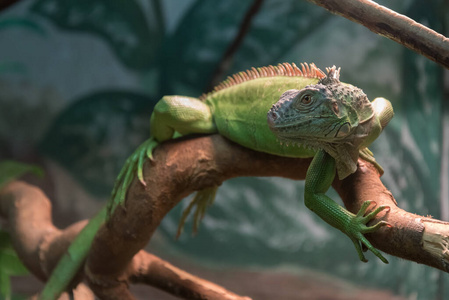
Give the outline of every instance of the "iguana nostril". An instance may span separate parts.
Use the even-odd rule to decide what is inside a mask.
[[[271,110],[270,110],[267,115],[267,121],[270,127],[273,127],[275,125],[275,121],[278,119],[278,115],[275,111]]]

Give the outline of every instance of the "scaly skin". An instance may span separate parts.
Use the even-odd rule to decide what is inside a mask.
[[[350,237],[356,247],[360,260],[367,261],[363,254],[361,244],[363,244],[385,263],[389,262],[369,242],[363,235],[388,224],[382,221],[373,226],[367,227],[366,223],[376,216],[380,211],[389,209],[389,207],[381,206],[365,216],[366,211],[373,201],[366,201],[356,215],[352,214],[325,195],[331,184],[337,171],[341,179],[356,171],[356,163],[359,155],[372,161],[371,153],[366,147],[375,140],[393,116],[393,112],[390,102],[380,97],[371,103],[360,89],[350,85],[344,84],[339,81],[339,71],[334,67],[329,69],[327,76],[314,85],[307,86],[300,90],[290,90],[285,92],[277,103],[272,106],[267,116],[269,127],[278,138],[280,142],[294,145],[305,145],[318,149],[307,172],[305,188],[305,205],[325,221]]]
[[[375,164],[379,168],[367,146],[376,139],[393,115],[391,104],[383,98],[378,98],[371,103],[361,89],[339,81],[339,71],[334,67],[328,70],[328,74],[303,72],[303,76],[285,76],[281,74],[244,80],[236,84],[231,84],[208,95],[201,100],[195,98],[179,96],[166,96],[157,104],[151,117],[151,138],[140,147],[125,166],[118,181],[119,185],[109,207],[110,211],[124,202],[125,192],[136,171],[143,185],[142,164],[146,156],[150,157],[153,150],[159,143],[177,136],[193,133],[218,133],[247,148],[276,155],[292,157],[315,157],[307,175],[305,197],[306,205],[328,223],[348,235],[355,244],[361,261],[366,261],[359,244],[362,243],[385,263],[386,259],[364,238],[363,234],[386,224],[382,222],[374,227],[364,225],[379,212],[388,208],[382,207],[362,219],[367,207],[363,207],[358,215],[353,215],[324,195],[333,180],[336,168],[340,180],[355,172],[359,155]],[[194,225],[195,230],[206,209],[213,201],[216,191],[216,187],[208,191],[200,191],[183,214],[178,231],[179,236],[186,218],[192,208],[196,206]],[[321,171],[320,165],[326,165],[325,170]],[[273,105],[274,99],[280,100]]]
[[[365,215],[371,201],[367,201],[356,215],[349,212],[325,195],[332,182],[336,172],[341,180],[355,171],[358,156],[371,162],[382,171],[367,147],[381,132],[393,115],[391,104],[383,98],[378,98],[370,103],[361,90],[351,85],[340,83],[338,70],[334,67],[328,70],[327,75],[313,65],[301,64],[301,69],[292,64],[281,64],[276,67],[269,66],[240,73],[228,78],[212,92],[199,98],[179,96],[165,96],[156,105],[150,119],[151,137],[140,146],[127,160],[116,180],[108,206],[109,217],[118,205],[124,205],[127,190],[135,175],[144,186],[143,165],[145,159],[152,159],[152,152],[157,145],[164,141],[193,133],[219,134],[247,148],[276,155],[301,158],[314,157],[306,175],[305,200],[306,206],[316,213],[324,220],[350,237],[354,244],[361,260],[366,261],[361,249],[361,243],[383,261],[387,263],[386,259],[365,238],[363,234],[374,231],[387,223],[380,222],[370,227],[364,225],[381,211],[388,208],[382,206]],[[213,202],[217,188],[213,187],[198,192],[182,216],[178,231],[179,236],[188,213],[195,207],[194,226],[195,231],[207,207]],[[60,275],[52,273],[52,278]],[[75,251],[70,246],[69,251]]]

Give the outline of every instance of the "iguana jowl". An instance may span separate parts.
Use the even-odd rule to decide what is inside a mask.
[[[364,225],[381,211],[389,208],[385,206],[381,206],[364,216],[372,201],[365,201],[357,215],[350,213],[325,195],[333,180],[337,169],[340,180],[355,172],[359,155],[372,163],[382,172],[381,167],[376,163],[372,154],[367,148],[378,136],[393,116],[393,110],[389,101],[383,98],[377,98],[371,103],[360,88],[339,82],[339,71],[335,67],[328,69],[328,74],[316,84],[310,85],[300,90],[294,89],[285,92],[269,111],[267,115],[267,119],[270,129],[278,138],[281,144],[315,149],[316,153],[307,172],[305,187],[305,203],[308,208],[315,212],[329,224],[345,233],[351,238],[362,261],[366,261],[361,248],[361,243],[387,264],[387,260],[366,239],[362,234],[374,231],[388,223],[382,221],[370,227]]]
[[[146,141],[128,158],[118,176],[108,206],[107,217],[104,209],[87,225],[74,241],[53,272],[41,295],[41,299],[52,299],[65,288],[84,260],[96,231],[106,218],[120,205],[124,205],[126,193],[136,173],[140,181],[145,185],[143,178],[143,163],[146,158],[152,159],[152,152],[157,145],[166,140],[193,133],[217,133],[247,148],[280,156],[304,158],[314,157],[306,175],[305,192],[305,204],[326,222],[340,230],[351,238],[362,261],[366,261],[361,248],[362,243],[386,264],[386,259],[365,238],[363,234],[374,231],[387,223],[380,222],[372,226],[365,225],[381,211],[389,208],[381,206],[366,214],[371,201],[367,200],[355,216],[325,195],[337,172],[340,180],[355,172],[357,160],[359,156],[371,162],[381,171],[367,147],[381,132],[394,115],[390,102],[380,97],[370,102],[361,90],[351,85],[339,82],[339,69],[331,68],[324,73],[314,65],[302,64],[300,69],[294,64],[283,63],[277,66],[262,67],[233,75],[216,87],[214,91],[199,98],[180,96],[165,96],[156,105],[150,120],[151,126],[151,137]],[[213,201],[217,187],[198,192],[182,216],[178,233],[191,209],[196,205],[194,230],[203,215],[207,206]]]
[[[303,64],[301,69],[294,64],[283,63],[275,67],[270,66],[239,73],[229,78],[210,93],[198,98],[179,96],[165,96],[156,104],[151,119],[151,138],[144,142],[127,162],[118,178],[109,207],[111,211],[118,205],[123,203],[126,191],[136,171],[140,180],[144,184],[142,168],[145,157],[152,159],[152,151],[160,142],[180,136],[195,133],[217,133],[247,148],[280,156],[295,157],[314,157],[306,176],[305,199],[306,205],[328,223],[347,234],[354,243],[361,260],[366,261],[361,249],[361,242],[383,261],[388,262],[365,238],[362,234],[374,231],[387,223],[380,222],[370,227],[364,225],[387,207],[379,207],[365,216],[367,210],[371,202],[367,200],[357,215],[350,213],[325,195],[333,180],[336,169],[340,180],[355,172],[359,155],[374,164],[379,168],[367,146],[373,142],[394,115],[390,102],[380,97],[371,102],[359,88],[339,82],[339,71],[335,67],[327,69],[327,75],[314,65]],[[206,206],[212,202],[217,188],[212,188],[199,192],[184,213],[180,225],[180,229],[192,207],[196,204],[195,227],[204,213]]]

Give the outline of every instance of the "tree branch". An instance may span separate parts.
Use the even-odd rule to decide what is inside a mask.
[[[63,230],[59,230],[52,224],[51,215],[51,203],[39,188],[20,181],[13,181],[0,190],[0,216],[8,220],[8,228],[13,241],[14,247],[22,261],[34,276],[45,282],[61,256],[67,249],[71,242],[87,223],[87,221],[78,222]],[[145,251],[139,251],[132,259],[125,275],[117,277],[126,282],[143,283],[156,287],[179,297],[191,299],[250,300],[246,297],[241,297],[215,284],[192,275]],[[107,290],[103,288],[104,282],[100,280],[95,283],[91,280],[90,282],[102,299],[133,299],[128,290],[128,286],[124,289],[117,288],[113,290],[115,294],[109,295],[101,292]],[[87,296],[90,292],[82,285],[79,292],[75,291],[75,299],[87,300],[94,299],[93,295]],[[82,269],[71,285],[74,287],[85,277]]]
[[[107,226],[101,228],[93,245],[87,264],[91,280],[99,280],[103,282],[102,292],[112,295],[119,289],[127,290],[126,281],[117,282],[120,274],[126,274],[129,263],[134,255],[146,244],[166,213],[191,192],[213,186],[217,186],[227,179],[240,176],[277,176],[295,179],[304,179],[311,159],[297,159],[275,156],[250,150],[233,143],[218,135],[214,135],[188,139],[179,139],[166,142],[154,150],[154,163],[146,162],[144,175],[147,185],[146,190],[136,179],[132,184],[127,196],[126,209],[118,208]],[[447,263],[449,259],[444,245],[447,245],[449,224],[409,213],[397,207],[394,198],[381,182],[376,168],[360,160],[357,172],[342,181],[335,180],[334,186],[341,196],[349,210],[356,213],[365,200],[375,200],[378,205],[387,205],[391,207],[390,213],[379,215],[374,222],[384,219],[391,224],[392,228],[383,228],[367,237],[376,247],[390,254],[430,266],[448,272]],[[436,243],[427,243],[428,237],[439,237]],[[437,245],[434,251],[429,251],[429,244]],[[438,224],[439,228],[435,231],[429,224]],[[110,261],[118,262],[112,265]]]
[[[403,45],[412,50],[449,69],[449,39],[442,35],[403,15],[397,13],[372,1],[366,0],[307,0],[310,2],[323,7],[333,13],[339,15],[364,26],[375,33],[383,35],[398,43]]]
[[[141,250],[147,244],[163,217],[183,198],[193,191],[219,185],[226,179],[241,176],[279,176],[294,179],[304,179],[311,159],[296,159],[275,156],[250,150],[233,143],[218,135],[173,140],[164,143],[154,150],[154,163],[145,162],[144,175],[148,187],[144,188],[136,179],[131,185],[126,200],[126,208],[117,208],[107,225],[100,229],[94,241],[86,265],[84,274],[95,294],[103,299],[134,299],[128,289],[129,283],[144,283],[158,287],[178,296],[191,299],[249,299],[229,292],[211,283],[188,274]],[[449,223],[415,215],[398,208],[392,194],[381,184],[376,168],[360,160],[357,172],[342,181],[335,180],[333,185],[350,211],[357,212],[364,200],[374,200],[379,205],[391,206],[390,212],[381,214],[373,222],[385,220],[391,224],[391,228],[384,227],[366,237],[377,247],[384,252],[449,272],[447,246],[449,239]],[[85,223],[78,223],[62,231],[55,229],[50,218],[50,205],[41,192],[26,184],[14,181],[0,192],[0,215],[8,219],[19,256],[36,276],[45,280],[63,250]]]

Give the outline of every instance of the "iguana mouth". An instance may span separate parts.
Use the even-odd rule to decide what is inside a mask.
[[[274,130],[276,126],[276,121],[279,117],[279,114],[275,111],[271,109],[268,113],[267,116],[267,121],[270,128],[273,132],[273,128]]]
[[[290,139],[279,137],[277,138],[278,142],[282,145],[288,147],[295,147],[309,149],[315,151],[322,149],[321,144],[316,141],[311,140],[299,139]]]
[[[285,122],[285,117],[282,123],[277,123],[276,120],[280,116],[275,112],[269,114],[267,119],[269,128],[281,141],[285,142],[307,144],[315,142],[322,143],[340,143],[345,142],[348,137],[351,133],[351,128],[349,122],[341,123],[325,123],[324,120],[329,118],[323,117],[319,118],[324,128],[322,131],[317,131],[318,126],[312,127],[309,125],[318,118],[312,117],[305,117],[301,120],[296,120],[289,122]],[[310,126],[310,130],[304,130],[304,128],[308,128]]]
[[[307,126],[311,123],[316,119],[321,119],[322,120],[327,118],[326,116],[322,116],[319,118],[314,117],[316,116],[301,116],[301,118],[289,118],[289,116],[281,114],[276,111],[272,109],[267,113],[267,122],[269,127],[271,131],[275,132],[281,135],[285,134],[287,129],[290,132],[296,132],[303,126]],[[280,119],[282,122],[277,121]]]

